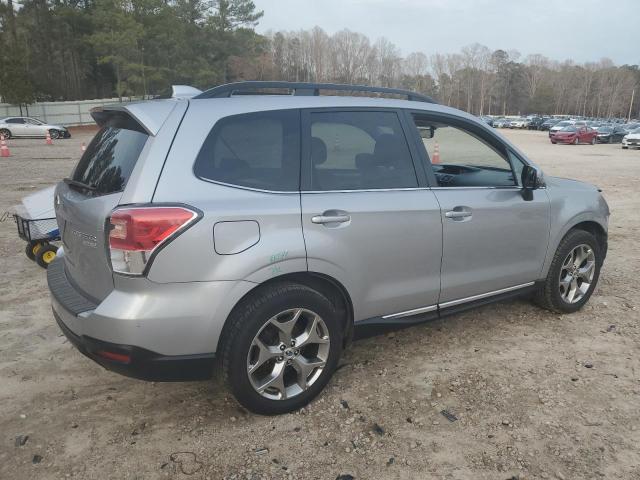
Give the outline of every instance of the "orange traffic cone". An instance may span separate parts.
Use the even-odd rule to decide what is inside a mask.
[[[82,152],[86,151],[86,146],[84,142],[82,142],[81,146],[81,150]]]
[[[441,162],[440,158],[439,145],[437,142],[435,142],[434,149],[431,161],[432,164],[440,164]]]
[[[3,136],[0,136],[0,157],[9,157],[11,156],[10,151]]]
[[[48,145],[52,145],[53,143],[52,139],[51,138],[50,133],[51,132],[47,131],[46,136],[46,144]]]

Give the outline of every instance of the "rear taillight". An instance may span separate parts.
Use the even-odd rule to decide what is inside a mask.
[[[197,212],[185,207],[168,206],[164,207],[125,207],[114,210],[109,220],[109,245],[111,262],[114,272],[138,275],[143,273],[153,254],[161,245],[165,244],[193,223],[198,217]]]

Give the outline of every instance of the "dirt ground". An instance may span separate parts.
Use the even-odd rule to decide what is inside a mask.
[[[595,296],[583,310],[573,315],[557,315],[538,309],[524,300],[497,304],[421,326],[357,342],[344,355],[341,368],[323,394],[302,412],[276,417],[253,416],[239,407],[223,388],[219,379],[206,383],[145,383],[109,373],[77,352],[61,334],[51,315],[44,271],[26,258],[11,219],[0,224],[0,479],[206,479],[520,479],[640,479],[640,289],[635,285],[640,269],[640,151],[623,151],[619,145],[552,146],[543,132],[503,131],[549,174],[570,177],[600,185],[611,207],[610,249]],[[7,210],[29,192],[45,187],[67,175],[80,155],[80,145],[92,136],[85,131],[47,147],[42,140],[11,140],[12,158],[0,160],[0,212]],[[458,420],[449,421],[440,411],[452,412]],[[29,435],[23,446],[16,437]]]

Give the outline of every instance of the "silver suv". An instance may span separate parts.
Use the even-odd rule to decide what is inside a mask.
[[[357,335],[419,323],[507,297],[529,294],[542,306],[557,312],[575,312],[587,302],[595,287],[607,249],[608,206],[596,187],[572,180],[546,177],[511,143],[475,117],[408,91],[324,84],[246,82],[217,87],[189,99],[169,99],[107,107],[92,114],[101,127],[71,175],[56,187],[55,206],[65,250],[47,270],[55,318],[67,337],[82,352],[110,370],[141,379],[173,381],[211,378],[217,364],[238,402],[254,412],[273,414],[295,410],[313,399],[328,382],[346,345]],[[319,95],[321,90],[343,92],[334,96]],[[379,98],[385,93],[406,99]],[[344,91],[357,91],[359,96],[346,96]]]

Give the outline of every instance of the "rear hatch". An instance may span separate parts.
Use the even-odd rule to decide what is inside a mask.
[[[96,302],[102,301],[113,289],[113,277],[109,262],[106,230],[107,220],[111,212],[118,204],[132,172],[149,137],[147,131],[135,120],[124,111],[97,112],[93,115],[101,128],[90,143],[70,177],[56,187],[56,215],[61,232],[67,276],[77,289]]]

